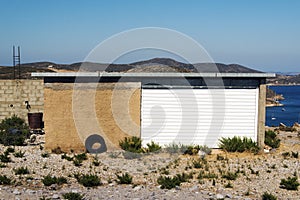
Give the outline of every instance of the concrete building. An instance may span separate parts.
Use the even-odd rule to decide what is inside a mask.
[[[44,118],[46,137],[46,149],[52,149],[59,147],[65,151],[82,151],[86,149],[90,151],[101,152],[112,149],[117,148],[119,141],[128,136],[139,136],[143,141],[143,145],[152,141],[164,145],[172,143],[208,145],[210,147],[217,148],[220,137],[244,136],[251,138],[262,147],[264,143],[266,78],[275,76],[274,74],[262,73],[135,73],[79,72],[77,73],[32,73],[33,77],[44,77]]]

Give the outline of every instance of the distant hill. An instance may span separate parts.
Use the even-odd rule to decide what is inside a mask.
[[[31,75],[32,72],[54,72],[51,70],[46,68],[38,67],[34,66],[23,66],[21,67],[21,71],[20,76],[21,74],[21,79],[30,79],[32,78]],[[0,79],[13,79],[14,75],[14,72],[13,67],[10,67],[0,66]],[[18,78],[19,76],[19,71],[16,70],[15,73],[15,77]]]
[[[275,78],[271,78],[267,79],[267,83],[269,84],[278,85],[289,85],[300,84],[300,74],[296,75],[281,75],[277,74]]]
[[[209,63],[202,63],[190,64],[181,62],[168,58],[156,58],[148,60],[141,61],[128,64],[106,64],[86,62],[81,62],[70,64],[58,64],[51,62],[44,62],[26,63],[21,65],[21,78],[27,79],[31,78],[30,73],[35,72],[58,72],[87,71],[91,72],[96,71],[119,72],[183,72],[187,73],[200,72],[210,72],[233,73],[259,73],[259,71],[252,69],[236,64]],[[13,78],[13,67],[0,66],[0,79],[9,79]],[[18,72],[15,73],[18,75]]]
[[[166,71],[183,72],[213,72],[232,73],[230,72],[239,73],[255,73],[260,71],[255,70],[236,64],[230,64],[228,65],[220,63],[203,63],[189,64],[176,61],[172,59],[166,58],[156,58],[148,60],[139,62],[132,63],[128,65],[141,69],[137,71],[143,71],[143,72],[147,71],[154,72],[165,72],[164,67]],[[152,70],[154,69],[150,68],[154,66],[157,70]]]

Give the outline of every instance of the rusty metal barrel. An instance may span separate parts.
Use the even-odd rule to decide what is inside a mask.
[[[41,112],[37,113],[28,113],[28,117],[29,127],[32,129],[42,129],[43,127],[43,113],[39,113]]]

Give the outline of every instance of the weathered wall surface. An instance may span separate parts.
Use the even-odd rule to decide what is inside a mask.
[[[89,83],[82,84],[83,88],[74,90],[74,85],[70,83],[45,83],[44,96],[45,101],[44,110],[45,132],[46,133],[45,144],[46,149],[50,150],[59,147],[64,151],[85,151],[84,141],[91,135],[96,134],[101,136],[105,141],[108,150],[117,148],[120,140],[127,136],[140,136],[140,83],[118,83],[118,86],[114,83],[100,83],[95,87]]]
[[[4,119],[4,118],[12,116],[14,114],[26,120],[27,123],[27,115],[28,111],[26,108],[25,101],[28,101],[31,107],[30,112],[43,112],[44,100],[44,91],[43,80],[0,80],[0,120]]]
[[[265,125],[266,107],[266,86],[267,85],[264,84],[260,85],[259,90],[258,108],[258,131],[257,136],[258,134],[257,141],[258,145],[263,149],[264,145],[265,131]]]

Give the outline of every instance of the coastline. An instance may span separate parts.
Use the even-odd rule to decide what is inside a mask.
[[[266,107],[281,107],[285,105],[280,103],[276,104],[272,103],[273,104],[266,104]]]

